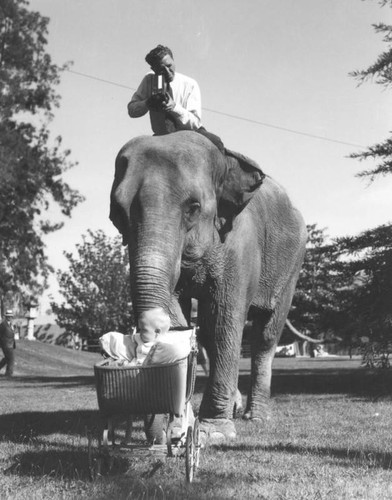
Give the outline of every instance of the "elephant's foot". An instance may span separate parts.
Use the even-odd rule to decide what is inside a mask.
[[[242,417],[244,420],[248,420],[253,422],[262,424],[269,421],[271,417],[267,417],[253,416],[251,412],[245,412]]]
[[[253,422],[261,424],[265,424],[271,420],[271,409],[268,407],[263,407],[261,408],[255,409],[251,409],[247,408],[242,418],[245,420],[250,420]]]
[[[237,389],[234,401],[233,412],[233,418],[240,418],[242,415],[244,411],[244,410],[242,402],[242,397],[241,392]]]
[[[209,444],[219,444],[228,440],[235,439],[237,434],[233,421],[228,419],[203,419],[200,423],[201,444],[204,446],[208,443]]]

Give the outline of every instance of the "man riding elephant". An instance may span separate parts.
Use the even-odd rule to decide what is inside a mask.
[[[146,55],[145,60],[150,66],[152,71],[145,75],[128,105],[128,113],[131,118],[138,118],[149,112],[151,125],[154,135],[163,135],[181,130],[191,130],[206,136],[210,140],[224,153],[224,145],[218,136],[209,132],[202,126],[201,117],[201,96],[198,83],[193,79],[176,71],[173,55],[171,49],[159,44]],[[161,75],[160,85],[157,89],[156,82]]]

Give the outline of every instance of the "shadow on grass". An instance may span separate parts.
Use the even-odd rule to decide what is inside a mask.
[[[27,387],[37,385],[40,389],[46,386],[55,387],[64,387],[62,388],[81,386],[93,386],[95,382],[94,379],[94,375],[90,376],[66,376],[62,377],[56,376],[15,376],[10,379],[4,377],[0,377],[0,387],[5,388]]]
[[[3,472],[8,475],[23,475],[33,477],[48,477],[74,479],[87,479],[89,475],[88,455],[86,450],[51,450],[49,451],[42,451],[38,452],[30,451],[18,454],[13,457],[13,464]]]
[[[98,434],[103,431],[101,427],[102,421],[97,409],[86,411],[29,412],[14,413],[0,416],[0,441],[16,443],[25,447],[26,451],[17,454],[12,457],[12,465],[5,470],[5,474],[24,475],[31,477],[42,477],[47,476],[64,479],[83,480],[89,478],[89,463],[87,445],[87,431],[92,432],[93,457],[98,457]],[[123,473],[126,469],[127,461],[117,457],[110,463],[110,474]],[[116,422],[116,429],[121,430],[117,435],[116,442],[119,442],[125,431],[125,423],[120,418],[121,422]],[[140,433],[131,439],[134,445],[142,445],[144,441]],[[134,426],[134,431],[141,431],[143,427],[142,419],[135,419]],[[106,459],[103,464],[102,474],[106,474],[109,470],[109,466]],[[54,435],[53,439],[48,439],[43,436]]]
[[[290,443],[278,443],[280,444],[267,446],[261,445],[246,445],[242,444],[236,445],[222,445],[212,446],[222,451],[230,451],[246,453],[247,452],[256,452],[261,454],[267,452],[279,452],[291,454],[306,455],[312,455],[322,457],[328,457],[345,462],[337,465],[346,466],[351,466],[355,464],[361,464],[371,468],[380,468],[386,470],[392,470],[392,453],[350,449],[345,449],[322,447],[318,447],[296,446]]]
[[[0,440],[6,440],[18,443],[28,443],[34,441],[38,436],[54,434],[58,433],[63,434],[77,436],[86,436],[86,429],[95,428],[99,423],[99,415],[97,410],[87,410],[85,411],[69,411],[47,412],[24,412],[0,415]]]
[[[271,384],[271,392],[272,396],[276,396],[286,394],[346,394],[365,397],[374,398],[381,396],[392,396],[392,370],[371,372],[370,370],[344,367],[340,369],[335,366],[333,369],[329,368],[305,369],[298,368],[288,369],[274,369]],[[247,395],[250,384],[250,373],[246,372],[240,371],[238,385],[240,390],[243,395]],[[195,393],[203,393],[207,382],[207,376],[197,376],[195,387]]]
[[[19,454],[13,457],[13,464],[4,471],[5,474],[13,475],[35,477],[51,477],[59,479],[78,480],[86,480],[90,479],[90,472],[88,454],[87,448],[71,449],[56,449],[40,451],[28,451]],[[110,473],[115,474],[123,473],[127,470],[128,462],[120,457],[117,457],[109,463],[109,458],[104,462],[101,469],[102,474]]]
[[[283,394],[348,394],[356,396],[375,398],[391,394],[392,380],[392,370],[384,374],[372,374],[368,372],[358,370],[350,372],[345,371],[332,373],[327,371],[314,373],[296,371],[295,373],[286,372],[280,373],[274,373],[272,377],[271,390],[272,397]],[[250,384],[250,375],[239,375],[239,388],[242,394],[246,394]]]
[[[82,411],[78,410],[76,411],[38,412],[24,412],[0,415],[0,441],[11,441],[15,443],[25,444],[34,443],[40,440],[40,436],[45,436],[53,434],[62,434],[68,437],[72,436],[76,438],[86,437],[88,429],[96,437],[104,421],[97,410],[88,410]],[[121,417],[115,420],[116,428],[124,430],[125,422]],[[142,428],[142,417],[137,417],[134,422],[134,429]]]

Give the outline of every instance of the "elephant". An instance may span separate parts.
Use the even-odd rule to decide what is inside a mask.
[[[246,318],[252,319],[251,350],[251,377],[244,418],[262,422],[268,418],[272,364],[275,350],[288,313],[304,256],[307,233],[303,219],[280,184],[264,173],[256,163],[242,155],[229,151],[225,155],[205,137],[192,131],[181,131],[163,136],[139,136],[126,143],[118,153],[111,195],[110,218],[123,237],[123,244],[128,246],[130,266],[131,294],[134,311],[140,322],[150,309],[160,307],[169,314],[173,326],[187,326],[191,298],[198,299],[198,321],[201,343],[206,349],[210,362],[210,370],[199,411],[199,418],[204,430],[228,438],[235,438],[236,430],[232,419],[234,400],[237,388],[242,333]]]

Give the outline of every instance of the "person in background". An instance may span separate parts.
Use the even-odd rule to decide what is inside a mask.
[[[224,153],[224,146],[219,137],[209,132],[202,126],[201,117],[201,96],[198,83],[193,79],[176,71],[173,56],[171,49],[162,45],[158,45],[148,53],[145,59],[150,66],[152,71],[145,75],[128,105],[128,113],[131,118],[143,117],[149,111],[151,125],[154,135],[164,135],[181,130],[189,130],[197,132],[205,136]]]
[[[6,371],[5,375],[12,378],[14,370],[14,363],[15,335],[14,329],[12,325],[11,320],[13,316],[13,310],[7,310],[5,314],[5,318],[0,324],[0,346],[2,349],[4,357],[0,362],[0,370],[6,365]]]

